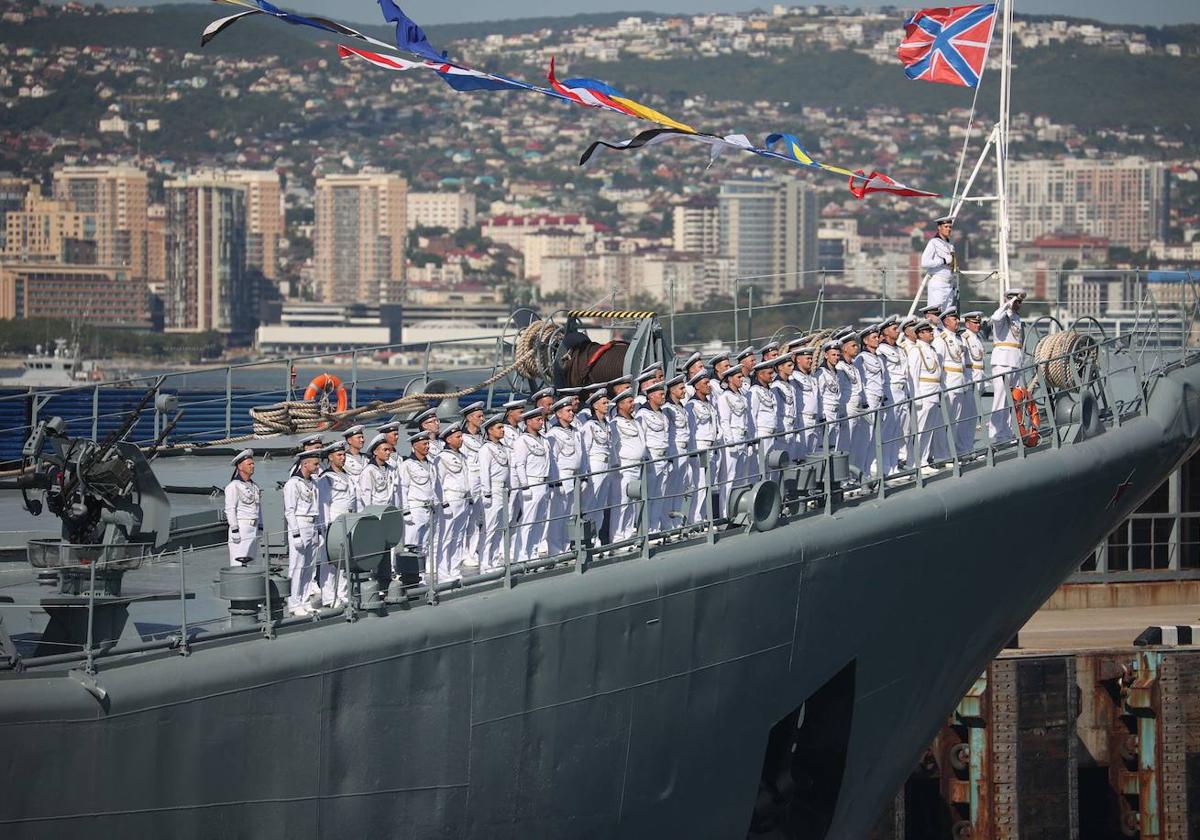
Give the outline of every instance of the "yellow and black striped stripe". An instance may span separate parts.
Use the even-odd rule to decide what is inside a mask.
[[[632,311],[626,310],[622,311],[602,310],[574,310],[567,312],[567,317],[578,318],[604,318],[627,319],[644,319],[656,317],[656,313],[652,311]]]

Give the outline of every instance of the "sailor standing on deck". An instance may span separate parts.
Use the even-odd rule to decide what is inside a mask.
[[[785,449],[786,443],[777,433],[783,431],[777,390],[771,388],[775,378],[775,362],[772,357],[756,364],[753,369],[754,382],[750,389],[751,418],[756,436],[760,438],[756,453],[752,455],[749,469],[755,481],[758,477],[776,479],[776,473],[767,466],[771,454]]]
[[[696,473],[695,491],[692,495],[688,521],[692,523],[703,522],[716,514],[722,478],[723,453],[715,451],[722,441],[721,430],[712,379],[708,370],[702,367],[689,381],[694,395],[684,404],[691,418],[694,438]],[[718,495],[710,509],[705,496],[712,497],[714,493]]]
[[[666,399],[665,380],[660,380],[650,384],[645,391],[645,403],[638,411],[636,416],[643,433],[650,459],[645,472],[647,481],[644,488],[647,514],[647,532],[662,531],[671,527],[668,479],[671,460],[675,454],[673,429],[663,409]]]
[[[934,220],[936,227],[936,235],[928,241],[921,258],[921,268],[926,272],[927,292],[928,305],[935,305],[943,309],[955,303],[957,298],[957,261],[953,244],[949,241],[953,226],[953,216],[943,216]]]
[[[345,471],[357,485],[358,480],[369,461],[363,450],[365,443],[365,428],[361,425],[355,425],[343,431],[343,438],[346,444]]]
[[[610,400],[607,387],[600,387],[593,391],[586,400],[590,415],[583,425],[582,443],[588,458],[590,475],[585,496],[585,512],[601,545],[610,542],[611,527],[605,529],[605,522],[612,519],[610,512],[615,499],[615,491],[619,478],[617,473],[603,472],[618,465],[612,432],[612,425],[608,417]]]
[[[946,452],[935,453],[935,458],[940,460],[949,456],[949,436],[953,435],[957,454],[966,454],[973,449],[973,433],[971,442],[964,448],[962,444],[964,435],[960,430],[963,420],[967,384],[969,380],[966,375],[966,354],[958,333],[959,318],[957,308],[950,306],[942,314],[943,329],[937,333],[933,345],[941,358],[944,374],[944,385],[947,390],[945,399],[946,411],[950,415],[944,419],[947,425]]]
[[[901,339],[899,321],[895,315],[884,322],[881,333],[882,340],[876,351],[885,364],[891,405],[885,415],[883,450],[884,463],[882,472],[887,476],[899,469],[899,464],[907,455],[907,437],[909,429],[909,397],[911,385],[906,352],[899,344]]]
[[[781,449],[787,452],[791,464],[803,460],[804,452],[802,421],[799,415],[799,390],[792,378],[795,371],[795,361],[792,352],[773,358],[775,365],[775,378],[770,387],[775,393],[779,409],[780,429],[785,433],[779,440]]]
[[[464,447],[464,436],[462,427],[458,422],[447,426],[441,433],[443,448],[433,461],[441,484],[443,508],[442,536],[437,547],[438,582],[460,579],[462,575],[461,565],[469,556],[467,531],[471,520],[471,511],[474,504],[473,488]]]
[[[224,491],[224,507],[228,530],[228,551],[231,566],[246,565],[259,558],[259,536],[262,530],[261,489],[252,479],[255,467],[253,450],[245,449],[238,453],[231,462],[234,471]]]
[[[871,435],[865,414],[867,403],[863,379],[855,365],[855,360],[859,353],[858,335],[852,331],[841,339],[842,358],[837,367],[842,404],[841,412],[845,418],[841,448],[850,454],[850,463],[861,470],[865,469],[866,457],[871,447]]]
[[[466,553],[462,559],[466,562],[478,562],[479,548],[483,524],[482,506],[478,503],[482,496],[478,455],[484,441],[482,428],[485,418],[483,402],[474,402],[461,410],[463,420],[461,426],[463,434],[462,450],[467,462],[473,503],[469,507],[469,519],[465,535],[464,548]]]
[[[831,339],[822,345],[823,361],[817,372],[824,425],[817,442],[817,451],[823,452],[844,451],[848,445],[849,439],[845,432],[842,389],[841,379],[838,374],[838,366],[841,362],[841,346],[839,342]]]
[[[441,425],[436,408],[428,408],[415,416],[414,421],[418,431],[428,432],[430,436],[430,441],[428,457],[433,463],[444,447],[441,437]]]
[[[750,474],[751,442],[755,436],[754,427],[749,408],[741,389],[743,375],[741,367],[730,367],[724,371],[724,383],[726,387],[719,396],[717,406],[722,436],[726,445],[724,452],[723,479],[720,502],[721,509],[726,510],[726,504],[733,490],[747,483]]]
[[[866,451],[862,466],[864,473],[879,477],[880,464],[876,463],[876,431],[883,443],[885,431],[889,425],[890,409],[886,408],[889,395],[888,374],[885,360],[878,354],[881,338],[879,324],[860,330],[861,352],[853,359],[863,385],[868,413],[862,419],[867,431]]]
[[[799,425],[801,437],[801,455],[806,456],[819,451],[821,444],[821,432],[822,410],[820,388],[814,369],[814,356],[817,349],[811,345],[800,345],[794,350],[795,368],[791,378],[797,390]]]
[[[944,434],[944,429],[939,428],[942,422],[939,395],[944,376],[940,357],[932,345],[934,334],[934,325],[928,322],[920,322],[916,329],[918,341],[909,355],[909,366],[915,378],[915,409],[917,413],[918,451],[912,455],[922,471],[929,470],[932,455],[943,450],[945,444],[935,445],[935,436]]]
[[[729,368],[732,364],[729,353],[720,353],[709,360],[708,367],[711,372],[710,390],[715,401],[716,392],[722,388],[722,376],[725,370]]]
[[[398,468],[400,501],[405,525],[405,544],[416,547],[417,553],[427,555],[431,540],[436,544],[439,537],[442,490],[438,474],[428,456],[431,440],[430,432],[420,431],[409,437],[411,456],[403,460]]]
[[[313,451],[322,450],[325,445],[322,435],[319,433],[315,433],[304,437],[299,440],[299,451]]]
[[[963,319],[965,328],[960,336],[964,349],[965,372],[972,385],[964,391],[963,421],[958,428],[962,435],[957,441],[959,454],[974,451],[979,414],[978,402],[980,389],[985,375],[984,356],[984,345],[979,335],[983,314],[980,310],[964,313]]]
[[[398,421],[391,421],[378,428],[378,433],[384,436],[386,442],[391,449],[391,453],[389,457],[389,464],[394,468],[398,469],[401,459],[398,453],[398,443],[400,424]]]
[[[693,352],[684,362],[682,367],[685,386],[685,401],[692,398],[694,391],[692,386],[687,384],[694,375],[705,367],[703,359],[699,352]]]
[[[687,384],[682,373],[666,381],[667,402],[662,409],[671,421],[675,457],[671,463],[668,479],[667,506],[670,512],[673,526],[684,524],[679,520],[686,517],[691,508],[691,500],[697,486],[698,468],[695,457],[694,430],[691,416],[685,406]]]
[[[755,348],[751,346],[744,349],[735,356],[735,361],[740,367],[742,378],[738,387],[740,392],[748,401],[750,389],[753,383],[753,369],[757,362],[755,354]],[[723,380],[728,387],[728,380]]]
[[[313,611],[307,600],[309,585],[314,578],[323,543],[323,525],[317,490],[313,478],[320,466],[321,451],[308,449],[297,454],[291,474],[284,487],[283,496],[284,513],[288,534],[290,593],[288,599],[289,610],[294,615],[307,615]]]
[[[511,462],[513,471],[514,491],[522,495],[522,521],[513,555],[516,560],[532,560],[546,544],[546,531],[550,500],[548,483],[554,474],[550,440],[542,432],[546,418],[541,408],[534,408],[522,415],[526,428],[513,447]]]
[[[328,527],[341,515],[359,510],[358,489],[355,479],[347,472],[348,444],[344,440],[331,443],[323,452],[329,467],[321,473],[317,480],[318,497],[321,509],[321,517],[328,537]],[[318,578],[323,606],[340,606],[347,596],[348,582],[341,566],[330,561],[328,554],[328,539],[323,541]]]
[[[989,425],[993,443],[1003,443],[1013,439],[1010,395],[1013,388],[1024,386],[1022,369],[1024,362],[1023,338],[1023,325],[1018,314],[1026,296],[1022,289],[1011,289],[1006,293],[1004,303],[991,315],[993,342],[991,357],[992,386],[994,394],[991,417]]]
[[[581,432],[576,429],[574,399],[570,394],[558,400],[553,407],[556,424],[546,433],[551,442],[555,470],[558,480],[551,483],[550,492],[549,522],[547,528],[548,554],[554,555],[566,552],[571,544],[571,521],[575,514],[575,486],[577,482],[583,482],[579,488],[581,513],[587,487],[586,480],[589,464]]]
[[[514,398],[503,404],[503,440],[506,446],[511,448],[521,433],[521,417],[528,405],[524,398]]]
[[[399,506],[399,486],[396,471],[391,462],[394,449],[386,434],[377,434],[370,442],[367,451],[372,460],[363,470],[358,480],[358,495],[362,507],[384,505]]]
[[[646,493],[645,483],[642,479],[642,465],[648,456],[648,449],[641,424],[634,418],[634,390],[627,388],[615,396],[616,414],[611,427],[618,464],[621,468],[612,520],[613,542],[620,542],[632,538],[636,533],[639,507],[645,507]],[[632,499],[629,494],[633,486],[641,482],[640,505],[638,499]]]
[[[510,449],[504,442],[506,423],[501,413],[487,419],[484,424],[485,442],[479,453],[480,476],[484,522],[479,555],[481,572],[486,572],[502,566],[504,561],[504,528],[508,520],[505,500],[510,492]]]

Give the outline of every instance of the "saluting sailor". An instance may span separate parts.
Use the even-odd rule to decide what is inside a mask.
[[[368,457],[362,452],[365,444],[365,427],[361,425],[355,425],[343,431],[343,438],[346,444],[345,470],[357,484],[363,470],[369,462]]]
[[[800,455],[805,456],[818,452],[822,444],[821,435],[822,408],[820,387],[814,369],[814,357],[818,348],[806,343],[797,344],[793,354],[795,365],[791,378],[797,392],[798,406],[798,428],[800,435]],[[807,338],[799,341],[806,342]]]
[[[776,434],[783,431],[777,392],[771,387],[775,377],[775,362],[773,358],[766,358],[753,367],[754,382],[750,389],[751,420],[753,424],[755,435],[759,437],[757,457],[753,456],[749,468],[753,477],[776,478],[776,471],[768,471],[767,463],[771,453],[785,450],[786,442]]]
[[[510,497],[510,469],[511,451],[504,441],[506,425],[504,414],[495,414],[484,422],[485,442],[479,453],[479,461],[484,523],[479,554],[481,573],[501,567],[504,561],[504,527],[509,520],[504,501]]]
[[[740,380],[739,391],[748,401],[749,397],[749,390],[753,383],[753,369],[757,362],[754,347],[750,346],[739,352],[735,358],[735,362],[739,365],[742,373],[742,379]],[[723,380],[728,386],[728,379]]]
[[[320,450],[303,450],[296,455],[292,472],[284,487],[283,504],[288,537],[290,592],[288,599],[289,610],[294,615],[307,615],[313,611],[307,599],[310,584],[314,578],[322,547],[323,525],[317,491],[313,478],[320,466],[321,454]]]
[[[965,434],[961,429],[964,424],[963,418],[968,379],[966,372],[965,351],[958,334],[959,321],[957,308],[952,306],[944,310],[941,317],[943,328],[935,337],[934,347],[941,358],[944,375],[944,385],[947,390],[945,401],[948,416],[945,420],[948,430],[947,447],[952,433],[958,455],[970,454],[974,447],[974,437],[972,433],[970,442],[963,446]],[[948,451],[940,454],[949,455]]]
[[[255,466],[253,449],[244,449],[232,459],[233,474],[224,491],[224,510],[228,528],[228,551],[231,566],[247,565],[259,558],[259,536],[262,530],[261,488],[253,481]]]
[[[570,524],[575,512],[575,482],[583,482],[580,487],[580,513],[586,489],[586,476],[589,464],[581,433],[576,429],[574,399],[572,395],[561,397],[553,406],[556,423],[547,433],[552,445],[552,452],[557,480],[551,483],[550,491],[549,522],[547,528],[548,554],[554,555],[566,552],[570,545]]]
[[[417,553],[428,554],[431,538],[436,543],[440,521],[438,514],[441,508],[442,490],[438,474],[428,457],[431,440],[430,432],[419,431],[409,437],[411,455],[403,460],[398,468],[400,501],[405,525],[405,544],[416,547]]]
[[[983,316],[982,311],[973,311],[964,314],[963,319],[965,330],[959,336],[964,348],[965,375],[972,386],[964,390],[962,422],[959,427],[961,437],[958,441],[959,453],[974,451],[979,414],[978,400],[980,387],[985,377],[984,354],[984,345],[979,333]]]
[[[878,429],[880,447],[886,445],[884,433],[890,424],[888,417],[890,409],[886,408],[889,394],[888,375],[885,361],[878,351],[881,342],[880,325],[872,325],[860,331],[861,350],[854,360],[862,382],[868,413],[862,418],[867,430],[867,447],[862,466],[865,473],[878,477],[881,464],[876,464],[876,433]]]
[[[685,400],[691,399],[694,393],[692,386],[687,383],[696,373],[704,368],[704,362],[700,352],[694,352],[685,359],[682,367],[685,386]]]
[[[610,398],[606,387],[599,387],[590,394],[587,400],[589,415],[583,426],[581,435],[583,447],[587,455],[590,475],[585,495],[585,511],[601,545],[610,541],[611,528],[605,529],[606,519],[611,520],[610,510],[615,500],[615,488],[619,482],[617,472],[603,472],[619,465],[613,439],[611,422],[608,418]]]
[[[724,371],[725,390],[719,395],[717,407],[722,436],[726,445],[724,452],[723,479],[720,502],[721,510],[727,510],[727,503],[732,490],[747,483],[751,473],[752,441],[755,436],[754,426],[748,403],[742,393],[743,368],[731,366]]]
[[[666,400],[666,390],[665,381],[661,379],[650,384],[644,392],[645,402],[638,411],[636,417],[641,427],[650,458],[646,471],[645,497],[647,501],[647,532],[667,530],[671,527],[670,513],[672,509],[668,484],[670,461],[675,455],[673,433],[669,419],[662,410]]]
[[[698,468],[695,456],[694,429],[691,416],[684,405],[687,386],[683,375],[679,374],[665,381],[667,400],[662,411],[671,420],[674,455],[668,476],[667,504],[674,520],[676,512],[681,519],[686,517],[691,508],[691,498],[695,493],[698,476]],[[681,523],[673,520],[675,526]]]
[[[323,452],[328,464],[316,481],[322,521],[327,529],[339,516],[357,511],[359,507],[358,488],[354,478],[345,468],[348,461],[348,444],[343,440],[329,444]],[[318,576],[323,606],[340,606],[347,598],[348,582],[341,566],[329,560],[327,540],[322,540],[323,548]]]
[[[646,488],[641,475],[642,463],[647,459],[649,452],[641,424],[634,417],[635,394],[632,388],[627,388],[615,396],[616,413],[611,426],[617,462],[621,468],[619,485],[616,489],[615,512],[611,518],[612,542],[620,542],[632,538],[637,530],[638,500],[629,498],[630,489],[642,481],[640,497],[644,504],[647,497]]]
[[[881,332],[882,340],[876,351],[885,364],[887,372],[887,381],[891,405],[885,415],[883,450],[884,463],[883,471],[886,476],[898,470],[900,461],[907,455],[907,436],[909,428],[909,397],[911,385],[906,351],[899,344],[901,338],[898,316],[892,316],[885,321]]]
[[[1024,334],[1019,312],[1026,296],[1022,289],[1011,289],[1006,293],[1004,303],[991,315],[993,342],[991,360],[992,386],[994,390],[994,396],[991,417],[989,424],[991,436],[994,443],[1002,443],[1013,439],[1010,395],[1013,388],[1023,387],[1024,352],[1023,347]]]
[[[930,305],[935,305],[943,309],[953,304],[957,298],[957,262],[954,246],[950,241],[953,224],[953,217],[948,215],[935,219],[936,235],[928,241],[921,258],[921,267],[927,274],[927,300]]]
[[[916,425],[918,434],[917,452],[913,453],[917,463],[923,471],[929,470],[933,458],[944,449],[944,443],[935,443],[935,437],[944,434],[944,430],[939,428],[942,422],[939,393],[943,383],[944,374],[940,357],[932,345],[934,334],[934,324],[924,321],[916,326],[917,343],[909,355],[909,366],[915,378],[915,409],[917,413]]]
[[[819,385],[824,427],[819,434],[816,451],[825,452],[845,450],[849,443],[849,439],[845,432],[842,386],[837,366],[841,363],[841,345],[839,341],[831,339],[822,344],[823,362],[819,368],[816,377]]]
[[[531,560],[544,548],[550,500],[548,482],[553,478],[553,463],[550,441],[541,433],[546,419],[541,408],[536,407],[523,414],[525,429],[513,447],[511,460],[514,480],[513,491],[521,493],[521,523],[513,556],[516,560]]]
[[[900,333],[897,339],[896,343],[904,352],[906,356],[912,349],[915,346],[916,340],[915,328],[919,320],[916,316],[910,315],[904,318],[900,323]]]
[[[693,455],[696,465],[695,491],[690,498],[689,522],[696,523],[705,521],[717,515],[722,477],[723,453],[716,450],[722,441],[721,428],[711,375],[707,369],[702,368],[690,379],[689,384],[693,389],[693,396],[685,404],[691,419],[695,451]],[[716,494],[711,507],[707,499]]]
[[[437,549],[438,581],[458,580],[462,575],[462,563],[468,556],[468,529],[471,519],[471,509],[474,503],[471,479],[464,447],[464,436],[462,427],[458,422],[447,426],[441,433],[443,448],[434,461],[442,490],[443,514],[440,543]]]

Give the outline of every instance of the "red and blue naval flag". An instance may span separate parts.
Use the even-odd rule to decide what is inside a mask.
[[[995,3],[980,5],[924,9],[917,12],[905,22],[905,36],[897,51],[908,78],[977,88],[985,64],[996,14]]]

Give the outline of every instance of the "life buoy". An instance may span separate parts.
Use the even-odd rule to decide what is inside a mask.
[[[348,401],[347,391],[342,382],[336,375],[325,373],[317,376],[310,382],[304,394],[304,400],[309,401],[315,400],[322,395],[327,395],[331,392],[336,394],[337,402],[336,411],[340,413],[347,409]]]
[[[1036,403],[1032,398],[1031,394],[1021,387],[1013,387],[1012,393],[1019,433],[1022,441],[1026,447],[1035,447],[1040,441],[1039,429],[1040,423],[1040,414]],[[1026,417],[1028,421],[1028,427],[1026,423]]]

